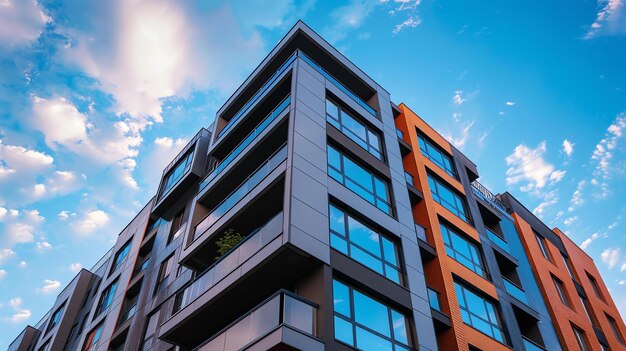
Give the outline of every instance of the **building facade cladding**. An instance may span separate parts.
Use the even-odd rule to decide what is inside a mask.
[[[35,326],[27,328],[9,347],[13,350],[311,350],[559,350],[563,348],[553,326],[554,313],[544,302],[541,275],[533,268],[533,255],[526,256],[525,226],[498,201],[480,192],[470,183],[478,177],[476,167],[406,106],[392,104],[389,94],[303,23],[299,21],[218,111],[214,124],[198,133],[164,171],[158,193],[119,235],[116,245],[92,270],[82,270],[59,296],[50,313]],[[607,314],[623,333],[623,322],[608,304],[606,309],[593,308],[594,315]],[[236,241],[223,250],[217,250],[227,237]],[[585,268],[586,272],[602,282],[595,269]],[[604,316],[602,330],[612,323]],[[573,265],[590,263],[572,259]]]

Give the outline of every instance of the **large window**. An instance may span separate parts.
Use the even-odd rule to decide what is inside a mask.
[[[334,279],[333,284],[334,310],[334,325],[335,339],[363,351],[408,351],[411,347],[411,340],[408,320],[405,315],[370,297]]]
[[[428,175],[429,186],[434,200],[466,222],[471,224],[471,221],[466,206],[465,200],[447,185],[429,173]]]
[[[168,237],[168,244],[182,234],[182,232],[181,228],[184,224],[184,220],[185,208],[184,208],[176,214],[173,219],[171,224],[170,233]]]
[[[129,241],[125,243],[123,247],[117,252],[114,258],[114,262],[112,267],[111,269],[111,273],[115,271],[121,264],[129,254],[132,242],[131,238]]]
[[[453,163],[452,158],[437,146],[418,132],[418,140],[421,153],[430,160],[432,161],[445,171],[449,175],[455,178],[457,178]]]
[[[500,342],[505,344],[505,337],[497,310],[493,303],[475,293],[457,282],[455,282],[455,289],[463,321],[474,328]]]
[[[552,262],[548,249],[546,241],[546,239],[542,236],[535,232],[534,233],[539,247],[541,252],[545,259]]]
[[[564,286],[563,282],[557,278],[553,276],[551,276],[560,299],[563,304],[569,307],[571,307],[571,305]]]
[[[160,196],[162,196],[169,192],[169,191],[190,169],[193,158],[194,153],[192,148],[181,160],[180,159],[173,169],[170,170],[166,175],[163,181],[161,189]]]
[[[329,145],[328,148],[328,174],[334,179],[343,184],[358,195],[388,214],[392,214],[389,191],[387,183],[359,165]]]
[[[479,275],[483,277],[487,278],[488,276],[480,250],[477,244],[474,243],[454,229],[444,223],[440,223],[440,227],[445,245],[447,255]]]
[[[158,327],[159,311],[158,311],[149,316],[145,331],[141,348],[142,351],[145,351],[151,348],[151,346],[155,343],[156,339],[155,335],[157,327]]]
[[[589,351],[590,349],[587,342],[585,335],[585,333],[577,327],[576,326],[572,326],[576,339],[577,342],[581,351]]]
[[[603,301],[605,301],[604,297],[601,292],[600,288],[597,281],[592,275],[587,272],[586,273],[587,277],[597,297]]]
[[[337,207],[333,205],[329,205],[330,217],[330,243],[333,248],[349,256],[355,260],[380,274],[399,284],[401,283],[401,273],[398,254],[398,249],[394,242],[369,227]]]
[[[99,340],[102,334],[103,324],[101,323],[91,331],[89,332],[90,333],[86,336],[85,343],[82,350],[85,351],[93,349],[91,348],[96,349],[94,347]]]
[[[327,99],[326,102],[326,111],[327,121],[338,129],[355,142],[377,158],[381,160],[383,159],[380,137],[378,133],[367,127],[365,125],[354,118],[343,109],[333,102]]]
[[[116,280],[103,290],[97,307],[95,312],[94,317],[98,316],[103,311],[107,309],[111,304],[114,298],[118,283],[118,281]]]
[[[60,321],[64,311],[65,303],[64,303],[55,311],[50,320],[47,330],[48,331],[52,330]]]
[[[605,312],[605,315],[613,332],[614,335],[619,342],[623,344],[624,340],[617,324],[616,320],[607,314]]]
[[[171,272],[172,272],[174,263],[173,255],[171,255],[163,261],[160,266],[159,271],[155,293],[159,292],[167,283]]]

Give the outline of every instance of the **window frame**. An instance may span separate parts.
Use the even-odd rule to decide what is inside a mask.
[[[179,159],[176,163],[165,175],[163,179],[162,183],[160,187],[159,198],[161,198],[172,190],[189,171],[191,168],[193,162],[195,151],[195,143],[185,154],[181,159]],[[176,174],[179,170],[181,170],[176,177],[171,177]],[[178,167],[183,166],[182,169]]]
[[[341,280],[333,278],[333,299],[336,300],[335,295],[337,291],[336,284],[339,284],[348,289],[348,300],[349,317],[342,312],[335,309],[335,305],[333,305],[333,336],[334,340],[340,343],[348,345],[351,347],[361,350],[358,346],[358,330],[359,328],[370,334],[389,342],[394,350],[403,351],[413,350],[414,338],[412,325],[410,316],[398,310],[379,300]],[[389,328],[389,337],[376,330],[368,326],[356,321],[355,296],[355,292],[372,301],[385,307],[387,311],[387,325]],[[352,344],[337,338],[337,321],[338,319],[350,325],[352,336]],[[396,338],[394,324],[394,320],[393,316],[400,316],[404,317],[404,325],[407,343],[401,340]]]
[[[186,224],[186,220],[185,216],[186,206],[185,206],[178,212],[176,214],[173,218],[171,223],[172,223],[168,237],[167,242],[168,245],[170,243],[181,235],[180,229]]]
[[[551,275],[552,280],[558,295],[562,303],[566,306],[570,308],[572,307],[571,304],[571,300],[567,294],[567,292],[563,282],[558,278],[553,275]]]
[[[382,134],[378,131],[372,128],[366,123],[362,122],[362,118],[359,114],[352,113],[341,104],[337,98],[326,96],[325,103],[325,112],[327,121],[362,148],[379,160],[385,163],[384,150],[384,146]],[[365,129],[365,140],[352,130],[350,128],[347,124],[344,124],[344,114],[353,120]],[[336,107],[337,111],[337,119],[328,111],[329,103]],[[374,145],[371,141],[372,135],[377,138],[378,146]],[[361,117],[361,118],[355,118],[354,115]]]
[[[458,181],[458,174],[456,170],[455,163],[453,157],[443,150],[435,143],[429,138],[416,128],[417,132],[419,148],[422,155],[423,155],[435,164],[447,174]],[[429,151],[429,147],[430,148],[439,153],[442,159],[447,159],[450,165],[450,170],[443,164],[442,164],[431,155]]]
[[[174,252],[168,256],[160,263],[157,278],[154,295],[163,289],[163,282],[167,281],[172,273],[174,262],[173,257],[174,259]]]
[[[65,310],[65,306],[66,302],[64,301],[55,311],[52,315],[51,314],[50,320],[46,329],[46,333],[50,332],[51,330],[59,324],[61,320]]]
[[[124,261],[125,261],[129,254],[132,246],[133,237],[131,237],[116,253],[114,257],[113,264],[109,273],[109,276],[119,268]]]
[[[328,176],[340,183],[355,194],[385,213],[391,216],[394,214],[392,203],[393,203],[390,184],[388,180],[382,178],[369,169],[345,154],[345,153],[335,146],[327,143],[327,168]],[[345,161],[346,159],[366,173],[370,175],[371,179],[371,191],[365,187],[355,179],[346,174]],[[372,202],[353,189],[347,182],[347,181],[373,197]],[[340,169],[331,164],[331,150],[339,155],[339,165]],[[381,183],[384,188],[384,192],[387,198],[385,200],[378,194],[379,190],[376,182]]]
[[[624,339],[618,325],[617,324],[616,319],[611,316],[605,312],[605,316],[612,330],[614,335],[618,341],[622,344],[624,344]]]
[[[462,320],[467,325],[489,337],[496,341],[508,346],[505,330],[505,327],[499,310],[497,304],[487,298],[482,294],[463,283],[456,281],[454,283],[458,306],[461,311]],[[489,321],[484,319],[484,318],[473,312],[467,307],[467,298],[466,293],[470,293],[483,301],[483,307],[488,313],[489,309],[485,306],[490,305],[493,311],[494,316],[496,320],[494,324],[489,315],[488,317]],[[475,326],[472,322],[473,318],[477,318],[484,323],[488,324],[492,333],[491,335]],[[502,340],[496,339],[494,329],[499,330]],[[461,299],[459,296],[459,289],[461,289],[463,305],[461,303]],[[465,319],[465,315],[464,312],[468,315],[469,321]]]
[[[488,279],[490,277],[480,244],[475,242],[461,231],[445,221],[439,218],[440,229],[447,256],[453,259],[462,265],[483,278]],[[479,262],[475,262],[472,257],[467,257],[461,252],[454,248],[454,240],[452,240],[452,235],[454,234],[465,242],[471,250],[472,247],[478,256],[477,258]],[[458,254],[464,259],[472,263],[473,267],[467,265],[457,258]],[[452,251],[453,255],[449,252]]]
[[[572,324],[572,329],[575,336],[578,344],[581,351],[591,351],[589,344],[587,340],[586,334],[583,330]]]
[[[601,291],[597,281],[589,272],[585,272],[594,292],[598,298],[604,302],[606,302],[605,298]]]
[[[88,333],[85,339],[85,341],[82,348],[82,351],[87,351],[91,349],[100,339],[102,335],[102,329],[105,323],[101,322]]]
[[[545,259],[552,263],[554,261],[553,260],[550,254],[548,246],[546,241],[547,239],[540,234],[533,230],[535,237],[539,247],[540,251]]]
[[[404,285],[404,273],[402,269],[402,262],[400,246],[398,242],[361,220],[350,211],[343,207],[332,202],[329,202],[329,221],[330,243],[331,248],[345,255],[355,261],[371,270],[400,285]],[[350,231],[351,220],[355,222],[376,234],[378,238],[378,246],[380,257],[376,256],[375,254],[352,239],[352,234]],[[363,261],[358,259],[358,256],[353,255],[353,246],[358,250],[362,251],[366,255],[380,262],[382,270],[381,273]],[[340,212],[343,216],[342,221],[343,226],[342,233],[333,228],[333,222],[332,215],[333,209]],[[392,245],[395,263],[388,259],[389,249],[387,245]],[[345,244],[345,251],[341,248],[334,244],[338,241],[343,241]],[[388,269],[396,272],[397,276],[397,281],[388,273]],[[333,240],[334,236],[337,239]]]
[[[473,223],[468,206],[467,197],[459,193],[459,192],[444,181],[429,171],[427,175],[429,187],[433,200],[442,206],[462,220],[468,224],[473,225]],[[455,204],[451,204],[447,201],[443,199],[440,193],[439,187],[442,187],[453,195],[455,199]],[[462,208],[460,210],[456,205],[456,203],[460,203]]]
[[[94,319],[98,317],[101,313],[110,307],[115,296],[118,285],[120,279],[116,278],[101,292],[99,300],[94,313]],[[103,305],[104,300],[109,302],[105,305]]]

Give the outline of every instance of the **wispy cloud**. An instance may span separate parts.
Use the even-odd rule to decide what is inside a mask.
[[[583,39],[589,39],[603,35],[622,35],[626,34],[626,13],[624,0],[598,0],[598,10],[595,21],[590,25]]]
[[[395,26],[392,32],[393,34],[397,34],[407,28],[414,28],[421,24],[422,20],[422,19],[416,16],[412,15],[411,15],[403,22]]]
[[[576,189],[572,195],[569,205],[568,210],[570,212],[574,211],[577,208],[581,206],[584,202],[584,200],[582,192],[586,184],[586,180],[581,180],[577,185]]]
[[[504,105],[509,106],[514,106],[516,103],[512,101],[508,101],[504,103],[506,104]]]
[[[571,157],[574,151],[574,145],[576,145],[567,139],[565,139],[564,141],[563,139],[562,146],[563,152],[569,157]]]
[[[104,211],[99,209],[95,209],[84,213],[73,222],[69,226],[77,233],[83,235],[88,235],[93,233],[100,229],[104,228],[109,221],[111,216]]]
[[[56,280],[45,279],[43,282],[43,285],[39,290],[41,293],[48,294],[52,293],[58,290],[61,286],[61,285],[60,281]]]
[[[0,2],[0,46],[19,46],[28,44],[35,40],[39,37],[47,23],[51,21],[50,17],[44,13],[43,9],[39,5],[37,1],[19,0],[5,0]]]
[[[461,105],[466,101],[462,96],[463,91],[459,90],[456,90],[452,98],[453,102],[457,105]]]
[[[544,157],[547,150],[546,142],[542,141],[535,149],[531,148],[523,144],[516,146],[512,154],[505,158],[506,163],[509,167],[506,172],[506,183],[509,185],[523,183],[521,190],[525,192],[537,189],[542,189],[549,183],[553,184],[562,180],[566,172],[562,170],[555,169],[554,165],[546,161]]]
[[[442,133],[443,137],[449,141],[452,144],[459,149],[463,148],[468,140],[469,140],[470,132],[476,120],[471,121],[466,123],[460,133],[460,135],[453,135],[450,133]]]
[[[593,173],[593,179],[591,180],[591,184],[600,188],[600,192],[598,193],[598,197],[603,198],[607,197],[610,193],[608,181],[614,172],[614,166],[612,163],[616,149],[626,130],[626,114],[620,113],[616,118],[612,124],[607,129],[604,138],[599,141],[594,150],[591,159],[596,164]]]
[[[31,311],[22,307],[22,300],[20,297],[16,297],[9,300],[9,306],[14,310],[14,314],[9,318],[10,322],[19,323],[23,322],[27,320],[31,317]]]
[[[605,249],[600,256],[602,260],[606,265],[607,263],[608,268],[611,269],[615,267],[619,261],[621,256],[621,252],[620,248],[616,248],[613,247]]]

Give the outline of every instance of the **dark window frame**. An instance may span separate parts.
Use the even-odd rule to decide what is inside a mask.
[[[66,302],[64,301],[55,311],[52,315],[51,314],[50,320],[46,329],[46,333],[50,332],[51,330],[59,324],[61,320],[65,310],[65,306]]]
[[[567,294],[567,291],[564,285],[563,281],[553,275],[551,275],[552,280],[558,295],[562,303],[566,306],[570,308],[571,308],[571,300]]]
[[[451,258],[473,272],[486,279],[490,277],[481,247],[480,243],[476,242],[456,227],[439,218],[440,229],[445,248],[446,248],[446,254]],[[454,245],[454,241],[451,234],[454,234],[466,243],[469,247],[474,249],[476,253],[478,262],[475,261],[473,257],[466,257],[466,255],[456,249]],[[471,263],[473,267],[470,267],[457,257],[457,255]]]
[[[457,180],[459,179],[454,160],[452,156],[445,151],[438,145],[416,128],[417,132],[418,140],[420,151],[426,158],[430,160],[435,164],[447,174],[453,178]],[[449,169],[443,164],[438,160],[429,152],[429,148],[439,153],[442,159],[444,159],[444,164],[446,159],[449,163]]]
[[[171,168],[165,175],[161,184],[159,194],[159,198],[161,198],[168,193],[176,186],[180,181],[190,170],[193,162],[195,151],[195,143],[185,154],[182,158],[178,160],[174,167]]]
[[[117,277],[101,292],[99,300],[94,313],[94,319],[98,317],[101,313],[110,307],[112,303],[116,293],[119,281]]]
[[[133,237],[130,238],[130,239],[126,241],[122,247],[116,252],[111,269],[109,273],[109,276],[115,272],[121,265],[126,259],[128,256],[132,247]]]
[[[576,326],[572,324],[572,329],[574,334],[576,338],[576,340],[579,346],[581,351],[590,351],[589,343],[587,339],[586,334],[583,330]]]
[[[469,285],[455,280],[455,293],[456,291],[458,305],[461,312],[462,319],[465,324],[480,332],[498,342],[507,345],[507,339],[505,331],[505,327],[497,304]],[[490,305],[493,311],[495,321],[491,321],[491,316],[488,316],[488,320],[487,320],[468,309],[467,302],[466,292],[472,294],[483,301],[485,311],[489,312],[489,309],[485,306]],[[472,322],[474,318],[478,319],[489,326],[492,333],[491,335],[477,328]],[[502,340],[496,339],[494,329],[499,330]],[[457,286],[461,289],[462,295],[459,297]],[[465,318],[464,312],[468,315],[469,321]]]
[[[547,244],[547,239],[540,234],[533,230],[533,231],[541,253],[544,258],[550,262],[554,262],[551,256],[548,245]]]
[[[459,192],[447,183],[433,173],[428,172],[427,175],[429,187],[433,200],[442,206],[468,224],[473,225],[470,210],[469,212],[467,197]],[[455,204],[450,203],[441,197],[439,187],[442,187],[453,195],[455,199]],[[457,207],[460,202],[461,208]]]

